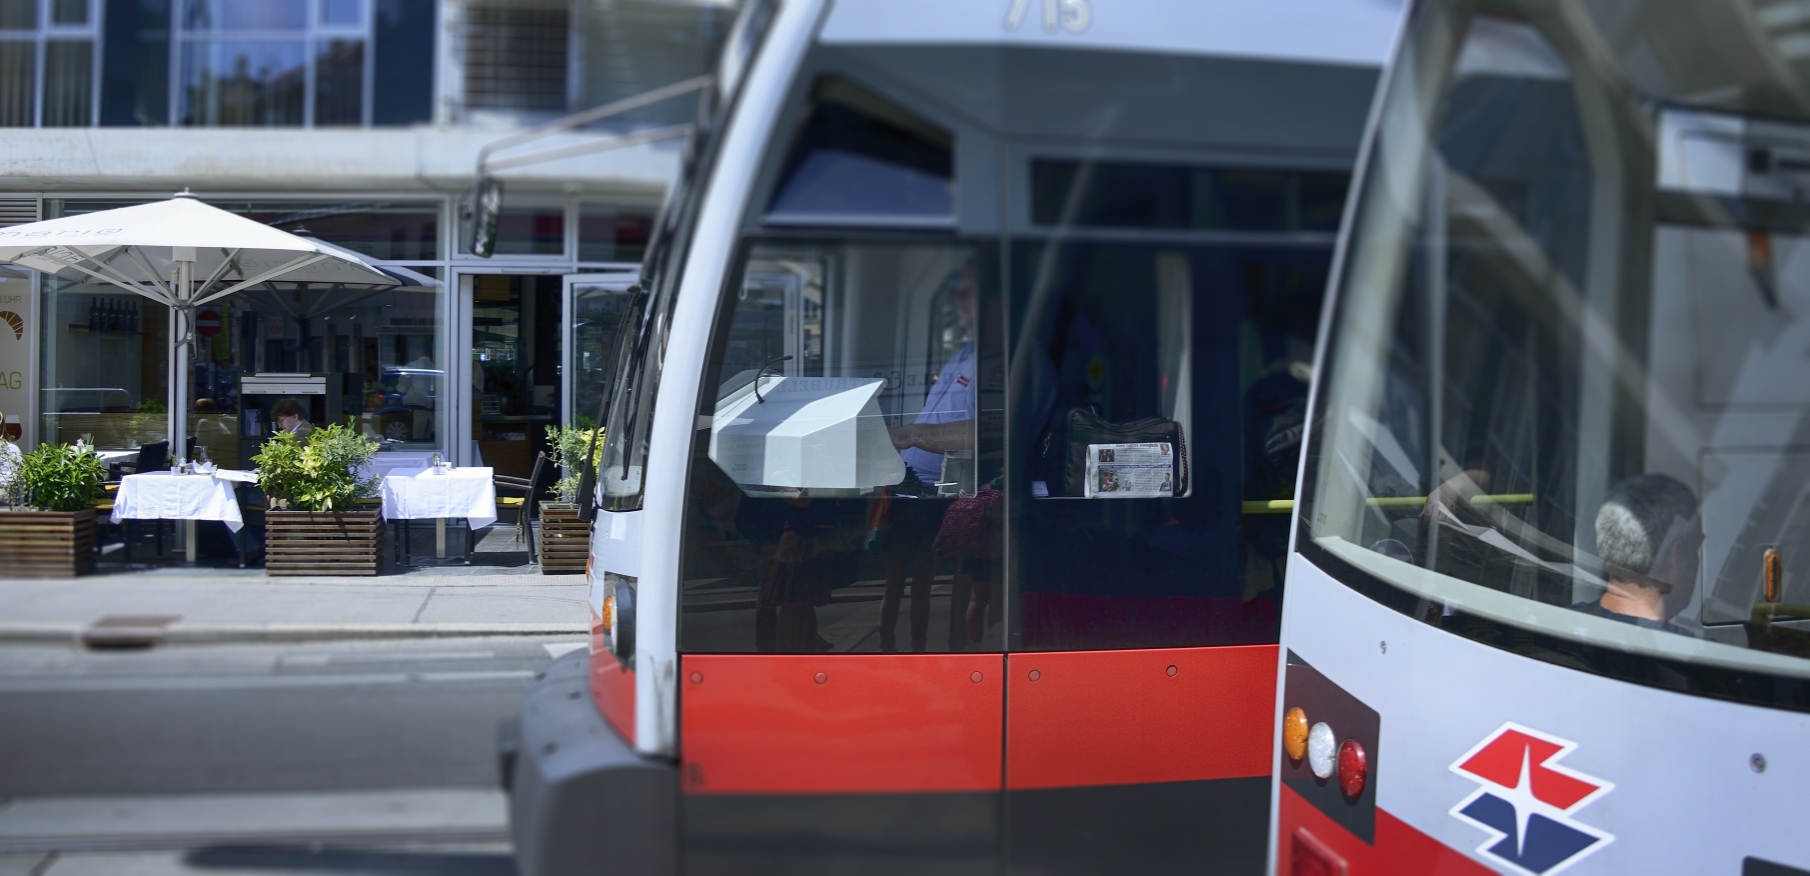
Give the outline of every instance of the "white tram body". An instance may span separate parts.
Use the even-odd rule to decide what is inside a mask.
[[[1399,8],[1370,0],[746,0],[627,312],[609,407],[589,579],[595,624],[591,652],[557,660],[526,698],[509,773],[518,861],[524,874],[580,872],[1101,872],[1264,868],[1274,674],[1289,503],[1315,325],[1350,170]]]
[[[1810,532],[1805,441],[1810,405],[1810,127],[1803,2],[1416,2],[1379,95],[1348,211],[1322,331],[1289,567],[1279,679],[1273,871],[1286,874],[1563,873],[1793,874],[1810,872],[1810,835],[1787,825],[1810,804]]]

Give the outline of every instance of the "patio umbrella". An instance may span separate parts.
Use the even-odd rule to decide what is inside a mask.
[[[186,447],[185,403],[189,373],[183,353],[191,343],[195,308],[225,296],[275,280],[368,286],[397,286],[403,281],[339,249],[265,225],[203,203],[185,191],[168,200],[9,227],[0,229],[0,262],[26,267],[73,281],[106,283],[168,306],[173,347],[169,371],[169,430],[172,448],[179,453]]]

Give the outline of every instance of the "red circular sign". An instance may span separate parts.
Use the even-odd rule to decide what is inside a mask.
[[[210,338],[219,333],[221,317],[218,311],[211,309],[204,309],[196,313],[195,322],[197,334],[205,338]]]

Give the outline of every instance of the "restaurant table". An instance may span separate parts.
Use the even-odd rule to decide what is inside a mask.
[[[412,471],[398,470],[383,476],[381,490],[383,516],[387,520],[434,519],[436,523],[436,559],[445,559],[446,519],[463,517],[472,531],[493,524],[496,519],[496,500],[492,469],[487,467],[461,467],[438,472],[430,468]]]
[[[115,496],[111,519],[115,524],[127,519],[175,520],[185,523],[185,559],[191,563],[197,559],[197,536],[196,521],[211,520],[223,523],[235,534],[243,527],[243,519],[235,491],[236,483],[256,483],[257,475],[251,472],[221,469],[211,473],[183,474],[166,471],[130,474],[124,477]]]

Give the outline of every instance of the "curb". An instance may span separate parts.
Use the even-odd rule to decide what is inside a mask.
[[[427,830],[400,831],[315,832],[231,834],[211,833],[152,835],[86,836],[0,839],[0,854],[65,854],[176,851],[229,848],[240,851],[278,851],[383,848],[393,846],[488,845],[510,842],[510,833],[505,829]]]
[[[14,623],[0,624],[0,644],[65,644],[73,646],[128,647],[187,644],[299,643],[327,641],[394,640],[490,636],[538,636],[589,635],[589,623],[459,623],[357,624],[261,623],[243,624],[177,624],[166,627],[99,627],[65,623]]]

